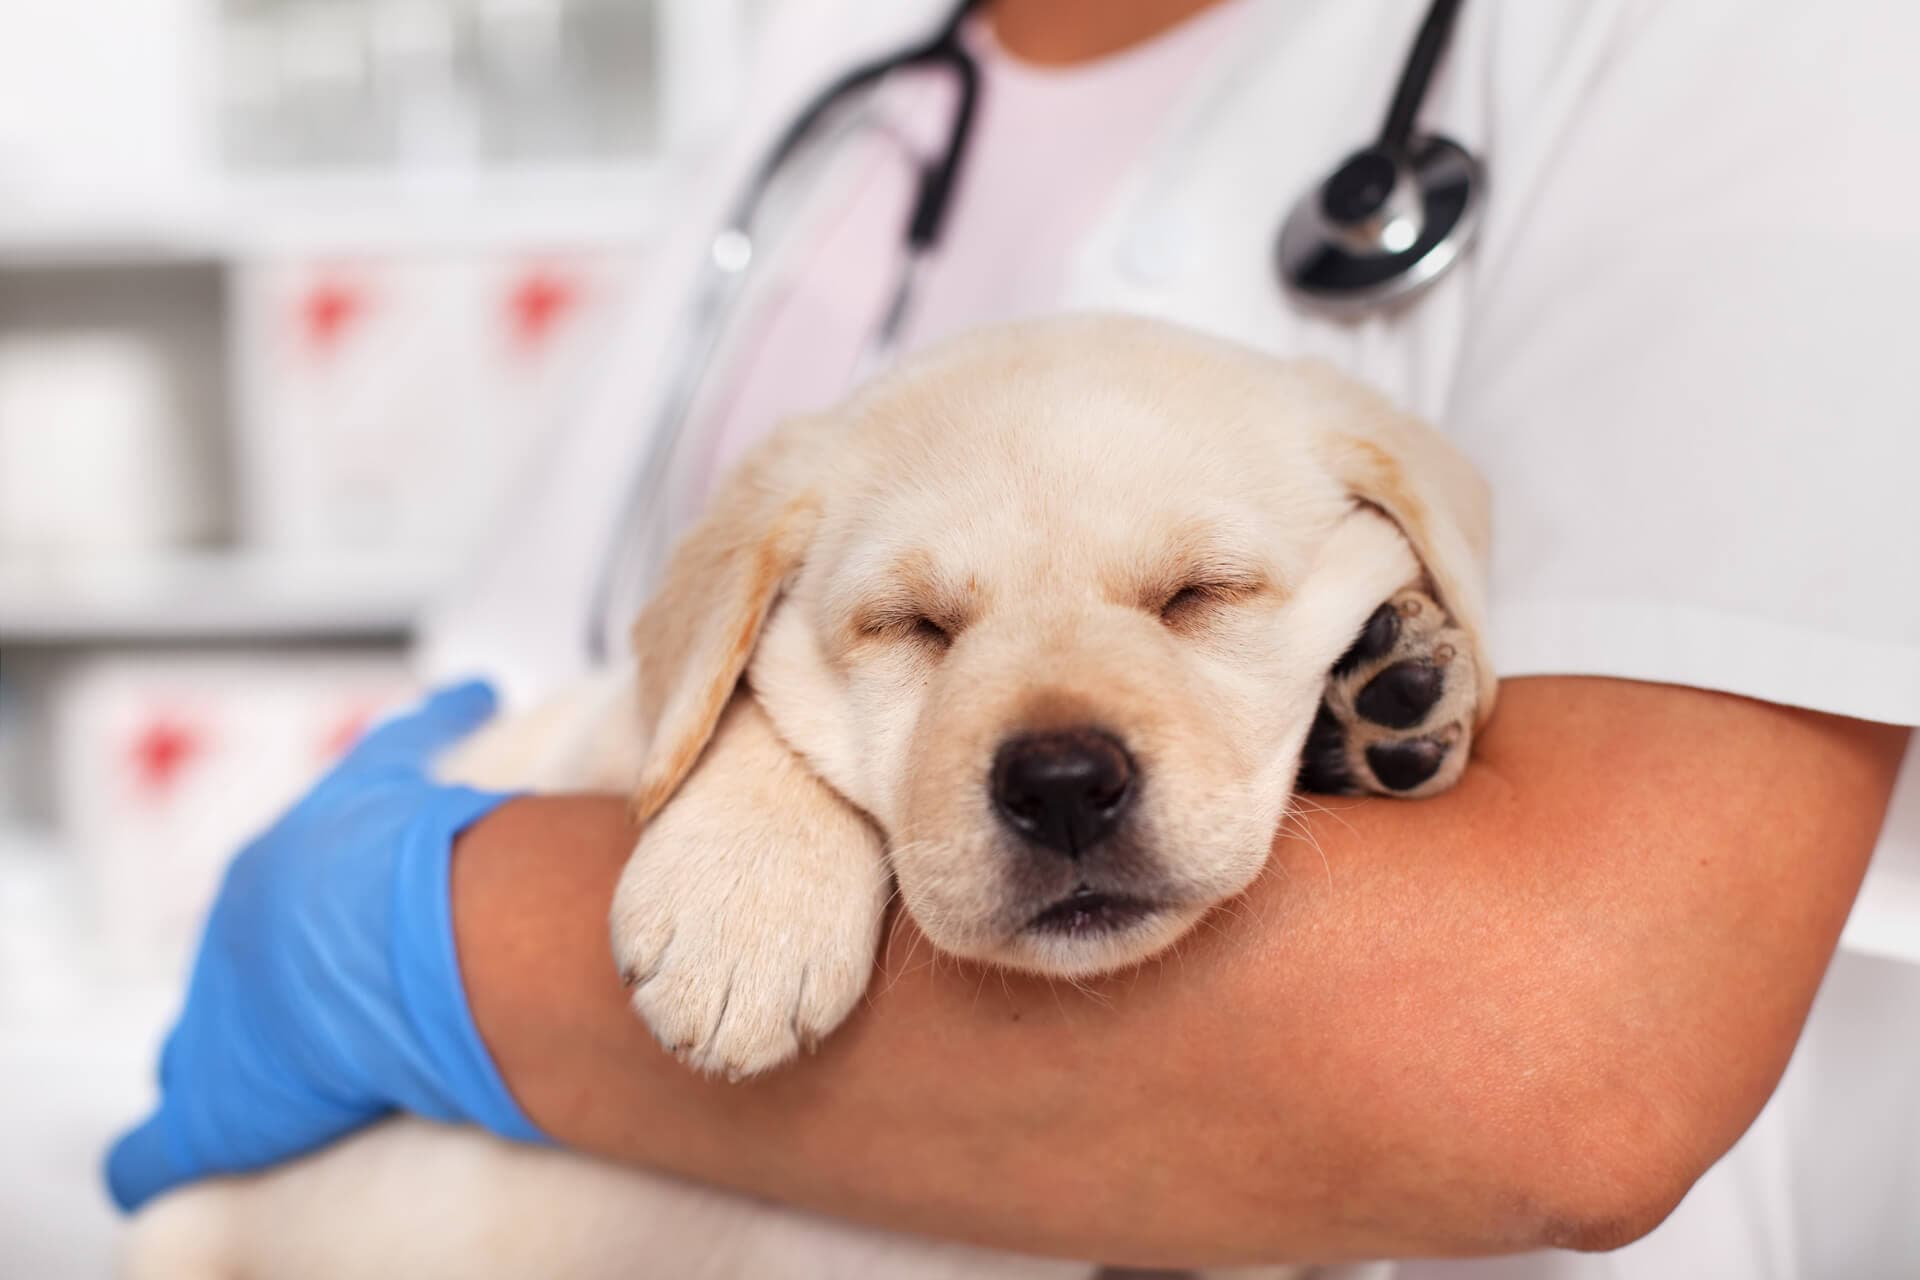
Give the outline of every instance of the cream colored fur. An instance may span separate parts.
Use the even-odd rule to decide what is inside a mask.
[[[487,729],[446,764],[449,774],[496,785],[630,788],[646,825],[611,909],[612,946],[641,1016],[664,1046],[698,1069],[736,1077],[775,1068],[836,1026],[864,994],[891,886],[936,946],[982,962],[1070,976],[1121,968],[1165,948],[1258,873],[1288,805],[1299,754],[1334,663],[1375,605],[1416,584],[1440,601],[1468,652],[1451,688],[1467,732],[1491,710],[1495,683],[1481,643],[1487,500],[1476,474],[1437,434],[1326,367],[1289,363],[1147,320],[1081,317],[993,330],[918,358],[830,413],[784,425],[746,460],[684,542],[634,630],[638,663],[535,714]],[[1005,1276],[1085,1274],[1089,1270],[896,1239],[558,1152],[514,1149],[474,1132],[394,1121],[278,1172],[176,1192],[140,1217],[127,1274],[138,1277],[575,1276]],[[1143,778],[1119,870],[1025,859],[985,798],[989,760],[1009,734],[1096,723],[1124,741]],[[1088,878],[1159,904],[1144,920],[1108,933],[1037,934],[1033,916]]]

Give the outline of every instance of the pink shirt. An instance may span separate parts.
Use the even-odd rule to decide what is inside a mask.
[[[1048,311],[1058,299],[1067,264],[1183,94],[1242,17],[1244,4],[1213,5],[1153,40],[1090,63],[1057,69],[1018,61],[998,45],[985,21],[973,20],[962,35],[981,66],[981,85],[973,131],[942,239],[921,270],[900,337],[903,353],[971,328]],[[833,404],[865,371],[862,359],[899,276],[912,175],[899,139],[873,130],[850,142],[853,179],[801,213],[795,233],[804,238],[779,252],[797,265],[758,299],[740,322],[744,329],[690,424],[695,460],[685,474],[702,504],[717,477],[781,418]],[[951,118],[953,94],[948,74],[900,75],[882,89],[885,119],[920,155],[938,156]]]

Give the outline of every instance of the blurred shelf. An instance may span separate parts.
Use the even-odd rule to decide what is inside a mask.
[[[352,639],[400,641],[409,634],[421,609],[450,578],[448,562],[392,557],[328,558],[234,551],[209,551],[131,558],[0,561],[0,644],[78,644],[132,641]]]
[[[183,194],[141,202],[125,196],[0,201],[0,269],[207,262],[280,254],[362,254],[628,246],[646,242],[656,225],[670,181],[654,168],[584,166],[412,175],[358,174],[232,180],[197,196]]]
[[[31,882],[37,890],[66,864],[67,851],[56,830],[48,826],[0,813],[0,879],[12,884]],[[10,906],[22,900],[18,894],[9,894],[6,900]]]
[[[611,168],[587,166],[398,176],[377,175],[260,179],[235,183],[225,203],[223,240],[231,254],[501,249],[633,244],[646,240],[657,222],[665,180],[654,171],[635,167]]]
[[[72,267],[215,262],[226,252],[215,222],[202,210],[160,202],[139,210],[109,202],[74,202],[57,205],[0,207],[0,268]]]

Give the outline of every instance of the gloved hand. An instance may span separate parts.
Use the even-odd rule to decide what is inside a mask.
[[[447,1121],[471,1121],[513,1139],[543,1140],[509,1094],[473,1024],[455,953],[449,897],[449,856],[455,835],[509,797],[432,782],[425,769],[434,754],[490,717],[495,697],[484,684],[468,684],[439,692],[418,708],[375,729],[274,826],[244,849],[228,869],[202,939],[183,1013],[164,1046],[160,1066],[161,1102],[152,1116],[118,1141],[107,1158],[106,1176],[113,1199],[127,1211],[180,1183],[206,1175],[258,1168],[307,1152],[397,1109]]]

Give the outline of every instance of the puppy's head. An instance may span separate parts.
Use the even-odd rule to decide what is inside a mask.
[[[886,832],[903,900],[932,941],[955,954],[1062,975],[1097,973],[1153,954],[1257,875],[1281,818],[1329,668],[1379,601],[1422,574],[1467,633],[1479,637],[1486,500],[1477,475],[1434,433],[1326,368],[1292,364],[1146,320],[1074,317],[1000,329],[941,348],[871,386],[835,412],[785,425],[741,465],[680,549],[636,629],[644,714],[651,731],[639,802],[643,818],[666,800],[699,755],[726,700],[744,675],[791,747]],[[1482,653],[1481,689],[1494,688]]]

